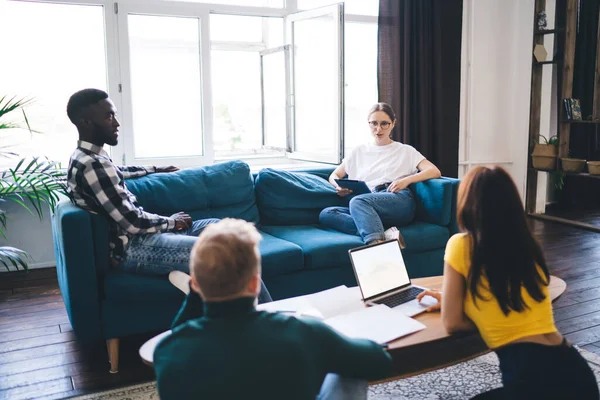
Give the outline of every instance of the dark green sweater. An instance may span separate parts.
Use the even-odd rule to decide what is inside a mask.
[[[371,341],[346,338],[316,319],[299,319],[289,315],[256,311],[251,298],[242,298],[233,301],[204,304],[204,317],[191,320],[173,329],[173,333],[158,344],[154,354],[154,364],[160,398],[164,400],[175,399],[309,399],[314,400],[327,373],[336,373],[346,377],[370,380],[384,378],[391,368],[391,357],[381,346]]]

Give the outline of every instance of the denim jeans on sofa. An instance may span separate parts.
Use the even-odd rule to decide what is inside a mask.
[[[263,267],[263,279],[273,298],[278,299],[310,293],[340,285],[355,286],[356,282],[348,256],[348,249],[364,245],[360,237],[343,233],[319,225],[319,213],[328,206],[348,206],[348,199],[339,198],[326,180],[334,168],[330,167],[291,172],[268,169],[252,174],[247,164],[239,160],[167,174],[156,174],[126,181],[128,186],[146,210],[166,216],[184,210],[194,219],[233,217],[255,222],[263,237],[260,247]],[[81,343],[90,343],[144,333],[158,332],[168,329],[183,299],[183,295],[169,283],[166,276],[152,276],[129,273],[109,267],[107,222],[103,217],[84,211],[65,199],[58,206],[52,220],[59,285],[74,333]],[[449,236],[456,232],[455,199],[458,179],[442,178],[416,184],[410,187],[416,202],[416,216],[413,222],[400,228],[408,246],[402,253],[412,278],[442,274],[444,249]]]

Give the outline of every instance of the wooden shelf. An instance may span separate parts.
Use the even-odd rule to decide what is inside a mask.
[[[533,62],[533,65],[542,65],[553,64],[557,64],[563,60],[557,59],[559,60],[554,60],[539,62]]]
[[[542,30],[535,30],[534,33],[536,35],[544,35],[551,34],[560,33],[564,32],[564,29],[558,28],[560,29]]]
[[[529,170],[537,172],[546,172],[551,173],[555,172],[564,174],[570,176],[576,176],[600,179],[600,175],[593,175],[589,173],[580,172],[582,173],[566,172],[564,171],[559,169],[553,170],[548,170],[532,168],[528,168]]]
[[[562,123],[569,124],[600,124],[600,120],[561,120],[560,122]]]

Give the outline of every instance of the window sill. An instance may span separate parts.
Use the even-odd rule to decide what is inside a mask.
[[[285,170],[290,170],[314,168],[329,167],[333,167],[332,164],[291,159],[287,157],[283,156],[261,155],[253,155],[255,156],[236,157],[238,158],[229,157],[225,158],[223,157],[215,159],[215,163],[220,163],[235,160],[239,160],[248,164],[252,173],[258,172],[264,168],[271,168]]]

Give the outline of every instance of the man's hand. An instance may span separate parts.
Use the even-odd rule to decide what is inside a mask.
[[[156,173],[167,173],[174,172],[179,170],[179,168],[174,166],[164,166],[162,167],[156,167],[155,169]]]
[[[336,189],[337,194],[341,197],[344,197],[351,194],[352,192],[352,190],[345,188],[344,188],[337,186]]]
[[[423,298],[425,296],[430,296],[438,300],[437,304],[431,306],[426,309],[427,312],[437,311],[441,310],[442,293],[440,291],[434,290],[426,290],[417,295],[416,299],[420,302]]]
[[[387,191],[394,193],[396,193],[408,187],[410,183],[406,178],[405,178],[394,181],[388,186]]]
[[[187,214],[183,212],[179,212],[171,216],[171,218],[175,219],[175,224],[174,231],[181,231],[187,229],[189,229],[192,225],[192,218]]]

